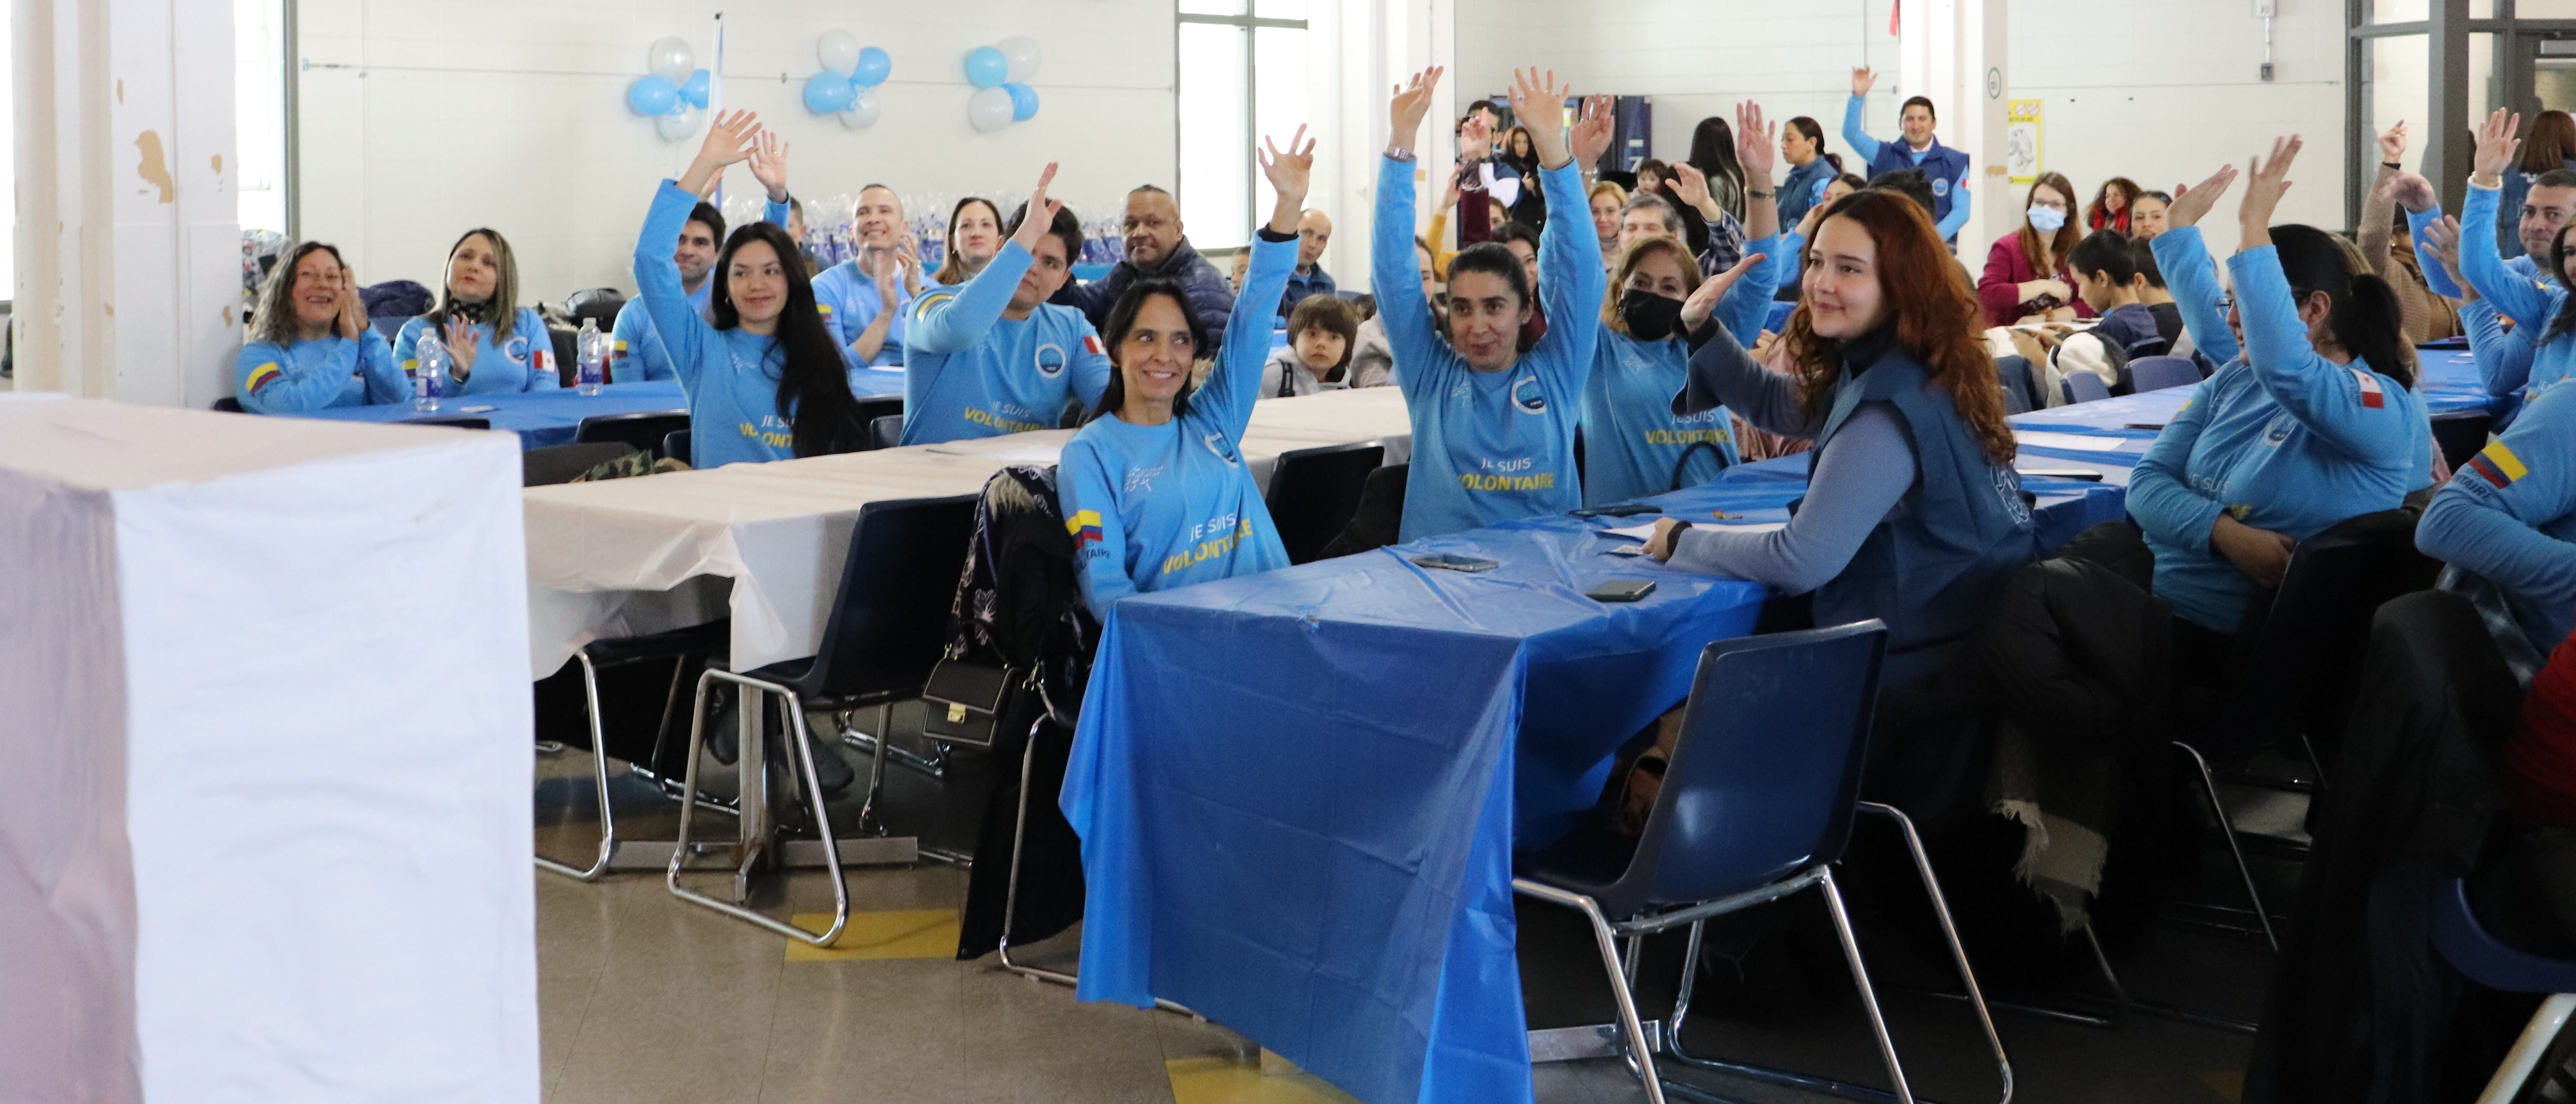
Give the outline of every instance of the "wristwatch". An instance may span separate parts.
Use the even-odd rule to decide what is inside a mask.
[[[1412,162],[1417,160],[1416,153],[1391,142],[1385,151],[1385,156],[1390,159],[1405,162]]]

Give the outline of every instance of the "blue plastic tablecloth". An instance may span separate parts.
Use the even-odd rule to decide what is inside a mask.
[[[675,379],[605,385],[599,395],[586,396],[571,388],[554,388],[522,393],[468,396],[445,399],[436,412],[416,411],[409,402],[335,408],[293,416],[357,422],[398,423],[424,418],[483,417],[490,420],[492,429],[516,432],[525,448],[571,443],[581,420],[595,416],[657,412],[686,412],[687,399],[681,386]],[[901,395],[903,387],[903,372],[871,369],[853,372],[853,391],[862,396]]]
[[[1121,601],[1101,645],[1061,803],[1081,838],[1088,889],[1079,995],[1134,1004],[1170,998],[1251,1038],[1366,1101],[1530,1101],[1532,1091],[1509,880],[1513,842],[1543,843],[1596,799],[1618,745],[1685,696],[1704,645],[1750,632],[1765,591],[1750,581],[1686,573],[1608,551],[1626,541],[1600,532],[1651,518],[1584,520],[1561,516],[1515,522],[1357,555]],[[1750,520],[1781,520],[1806,483],[1804,456],[1736,468],[1717,483],[1656,498],[1669,515],[1713,524],[1713,509]],[[2033,480],[2051,544],[2125,509],[2118,486]],[[1593,602],[1584,591],[1612,578],[1653,578],[1657,591],[1632,605]],[[1474,574],[1418,567],[1407,557],[1435,551],[1489,556],[1502,566]]]

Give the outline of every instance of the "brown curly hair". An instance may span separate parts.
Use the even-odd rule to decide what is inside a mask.
[[[1983,310],[1922,205],[1899,193],[1871,187],[1848,195],[1828,208],[1824,219],[1849,218],[1868,232],[1877,248],[1876,273],[1899,348],[1922,363],[1929,381],[1949,392],[1954,405],[1992,464],[2010,465],[2018,449],[2007,424],[1998,373],[1983,338]],[[1803,412],[1812,419],[1829,407],[1841,372],[1841,341],[1816,334],[1808,308],[1802,298],[1781,338],[1792,359]]]

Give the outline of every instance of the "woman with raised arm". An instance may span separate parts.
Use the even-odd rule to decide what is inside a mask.
[[[1220,351],[1202,386],[1190,387],[1192,364],[1209,344],[1181,286],[1171,280],[1143,280],[1128,288],[1107,315],[1109,356],[1116,371],[1087,423],[1061,454],[1060,505],[1075,542],[1084,598],[1104,626],[1121,597],[1287,567],[1290,562],[1257,485],[1241,458],[1241,442],[1260,392],[1271,314],[1259,306],[1278,302],[1298,261],[1300,218],[1311,172],[1313,146],[1301,126],[1284,151],[1266,140],[1257,160],[1277,194],[1273,217],[1258,233]]]
[[[1028,199],[1004,229],[1010,237],[992,261],[962,287],[936,287],[925,292],[915,305],[906,353],[906,392],[902,444],[915,445],[1057,428],[1071,408],[1096,406],[1113,373],[1101,339],[1080,308],[1048,301],[1068,279],[1084,237],[1077,217],[1046,194],[1057,168],[1051,161]],[[1261,313],[1265,328],[1272,314]]]
[[[344,406],[405,402],[412,395],[411,383],[397,365],[384,338],[369,326],[354,277],[333,245],[306,241],[281,256],[263,288],[247,341],[236,357],[236,399],[248,413],[300,413]]]
[[[1888,190],[1866,189],[1831,203],[1820,220],[1807,258],[1803,300],[1780,338],[1794,364],[1794,376],[1774,373],[1755,361],[1731,334],[1717,334],[1692,357],[1686,386],[1669,401],[1678,415],[1726,406],[1757,429],[1814,441],[1812,474],[1802,506],[1785,528],[1763,532],[1660,519],[1648,552],[1683,569],[1753,579],[1792,595],[1811,593],[1816,625],[1880,618],[1890,629],[1884,684],[1904,688],[1927,678],[1947,662],[1980,620],[1998,583],[2036,555],[2035,527],[2012,466],[2015,450],[1978,309],[1932,221],[1915,200]]]
[[[1602,328],[1585,392],[1582,422],[1586,444],[1585,506],[1607,505],[1706,482],[1740,460],[1731,415],[1722,405],[1684,415],[1671,410],[1670,399],[1687,382],[1689,350],[1710,337],[1704,328],[1714,321],[1747,345],[1760,335],[1778,277],[1769,252],[1777,249],[1775,199],[1770,183],[1775,142],[1758,106],[1747,102],[1737,109],[1736,156],[1754,224],[1774,230],[1749,246],[1752,252],[1720,275],[1705,277],[1679,238],[1664,233],[1636,241],[1624,252],[1601,315]]]
[[[1392,97],[1392,141],[1381,163],[1372,241],[1372,283],[1410,415],[1414,440],[1400,535],[1409,540],[1578,507],[1581,501],[1572,447],[1596,335],[1605,273],[1588,214],[1579,168],[1607,150],[1612,123],[1606,96],[1588,100],[1568,147],[1551,126],[1531,131],[1547,208],[1539,286],[1552,325],[1526,354],[1519,349],[1520,328],[1531,316],[1532,288],[1520,261],[1506,247],[1488,242],[1462,251],[1449,263],[1447,309],[1451,341],[1443,343],[1432,325],[1414,257],[1414,145],[1442,70],[1436,67],[1417,74]],[[1521,119],[1549,117],[1569,91],[1532,69],[1514,74],[1513,107]]]
[[[794,243],[782,227],[787,199],[784,146],[758,126],[753,112],[739,111],[715,120],[695,160],[679,181],[664,181],[655,194],[632,263],[640,294],[689,396],[693,467],[706,468],[734,462],[761,462],[849,451],[865,441],[842,352],[823,320]],[[728,237],[714,265],[714,288],[704,317],[690,301],[670,246],[691,214],[705,185],[727,166],[749,159],[777,218],[736,228]]]
[[[2379,276],[2355,272],[2344,247],[2316,227],[2269,224],[2301,142],[2294,136],[2276,142],[2270,158],[2254,161],[2239,212],[2240,251],[2229,260],[2236,301],[2221,319],[2216,274],[2197,225],[2239,174],[2228,166],[2175,199],[2152,249],[2196,345],[2222,366],[2166,426],[2134,471],[2128,506],[2154,559],[2153,592],[2174,608],[2176,664],[2222,659],[2255,591],[2279,584],[2296,544],[2349,517],[2397,507],[2407,493],[2430,484],[2431,440],[2426,410],[2411,388],[2416,377],[2412,350],[2402,339],[2394,294]],[[2226,682],[2227,671],[2176,668],[2177,684]]]
[[[2456,246],[2460,272],[2470,290],[2513,323],[2516,333],[2528,335],[2531,352],[2523,380],[2516,381],[2500,373],[2490,373],[2489,390],[2500,395],[2519,392],[2527,399],[2566,381],[2576,367],[2576,305],[2571,305],[2566,273],[2576,267],[2576,257],[2571,257],[2569,227],[2561,227],[2555,235],[2549,258],[2558,280],[2541,282],[2508,270],[2490,234],[2474,232],[2459,235]],[[2497,218],[2502,174],[2512,168],[2519,118],[2499,109],[2479,129],[2472,177],[2459,224],[2474,230]],[[2447,223],[2434,236],[2443,246],[2450,246]],[[2500,362],[2519,366],[2519,361],[2508,358]],[[2480,357],[2482,370],[2491,358]]]

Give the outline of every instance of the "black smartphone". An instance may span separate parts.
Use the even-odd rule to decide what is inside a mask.
[[[1423,567],[1466,572],[1479,572],[1493,570],[1499,566],[1499,561],[1482,557],[1441,553],[1435,553],[1412,557],[1411,562]]]
[[[2069,468],[2060,469],[2026,468],[2017,470],[2020,476],[2097,482],[2103,480],[2104,472],[2091,469]]]
[[[1663,512],[1660,506],[1643,503],[1624,504],[1585,508],[1569,511],[1571,516],[1582,517],[1626,517],[1644,514],[1659,514]]]
[[[2166,427],[2161,423],[2125,423],[2122,428],[2127,429],[2160,432]]]
[[[1614,579],[1600,583],[1586,592],[1586,596],[1594,600],[1604,602],[1635,602],[1649,595],[1656,589],[1656,581],[1649,579]]]

